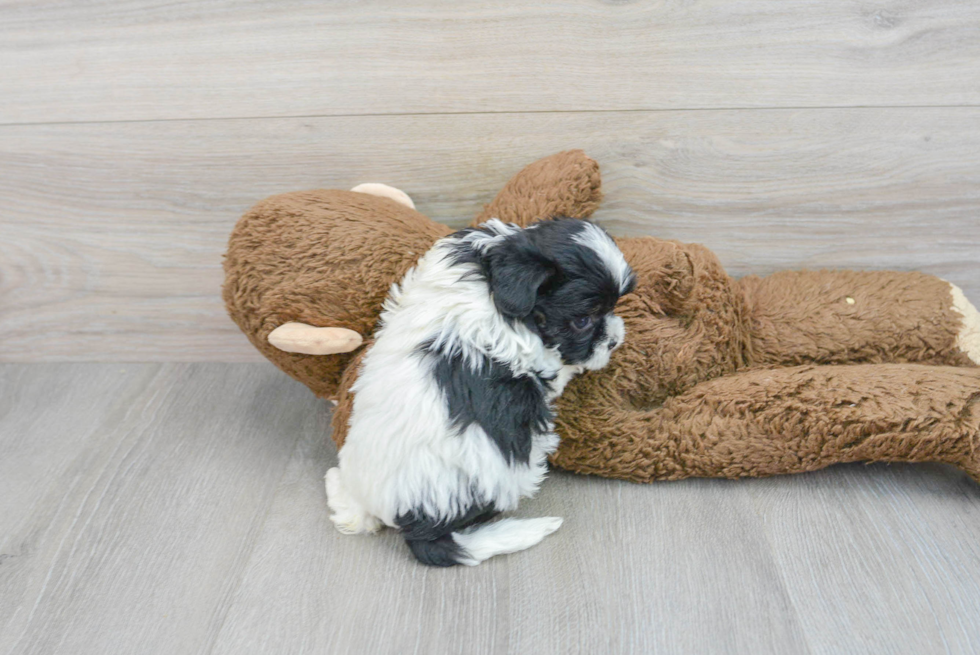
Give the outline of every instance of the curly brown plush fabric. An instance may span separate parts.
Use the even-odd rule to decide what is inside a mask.
[[[650,408],[632,408],[616,387],[616,378],[571,386],[561,400],[557,425],[563,441],[554,461],[558,466],[576,471],[643,482],[691,477],[725,477],[762,476],[809,471],[842,462],[867,461],[942,462],[959,466],[980,482],[980,369],[902,364],[875,364],[867,365],[810,365],[776,369],[758,368],[707,380]],[[583,405],[601,405],[601,411],[587,412]]]
[[[970,305],[954,305],[954,289],[945,281],[920,273],[829,271],[788,271],[765,277],[730,278],[712,252],[700,245],[642,237],[616,239],[638,277],[637,291],[623,298],[617,310],[627,323],[627,338],[606,369],[573,379],[557,404],[557,429],[562,442],[552,462],[573,471],[644,482],[693,476],[732,477],[794,473],[850,461],[936,461],[957,465],[980,481],[980,336],[980,317]],[[358,364],[371,342],[351,354],[320,356],[285,354],[266,343],[269,332],[286,321],[348,328],[370,337],[388,289],[448,229],[390,200],[339,191],[314,191],[281,195],[262,202],[243,217],[233,232],[226,261],[225,299],[232,317],[268,359],[322,396],[338,399],[333,435],[340,447],[345,436]],[[518,174],[474,222],[494,216],[523,225],[557,216],[589,217],[602,197],[598,165],[578,150],[537,161]]]
[[[337,392],[337,385],[353,354],[318,356],[282,352],[267,342],[270,332],[281,324],[294,321],[320,327],[345,327],[366,336],[373,332],[384,299],[393,283],[399,280],[437,240],[452,230],[393,200],[346,191],[316,190],[275,195],[257,204],[239,220],[232,233],[224,263],[226,275],[223,295],[229,314],[259,351],[281,369],[310,388],[318,397],[333,398]]]
[[[537,161],[525,167],[520,173],[510,180],[492,202],[472,221],[471,225],[478,225],[492,218],[525,226],[537,220],[553,217],[587,218],[594,213],[602,199],[601,180],[598,163],[584,155],[581,149],[559,153]]]

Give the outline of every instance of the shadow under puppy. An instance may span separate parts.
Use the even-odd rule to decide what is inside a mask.
[[[621,295],[632,292],[636,277],[612,239],[596,224],[574,219],[547,220],[524,229],[495,219],[440,239],[390,292],[380,318],[380,326],[352,390],[354,397],[348,434],[339,454],[339,465],[325,474],[331,520],[344,533],[374,532],[384,525],[400,529],[417,560],[436,566],[474,565],[493,556],[530,548],[561,526],[561,518],[507,519],[489,523],[498,513],[515,509],[520,499],[534,494],[546,474],[547,458],[557,447],[551,403],[575,374],[604,367],[625,336],[623,320],[612,313]]]

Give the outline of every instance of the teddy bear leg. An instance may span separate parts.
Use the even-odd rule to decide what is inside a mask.
[[[363,183],[352,188],[350,191],[388,198],[393,200],[412,209],[416,209],[413,200],[404,192],[391,186],[379,183]]]
[[[736,282],[744,296],[749,365],[790,366],[809,363],[822,364],[912,362],[961,366],[976,364],[980,334],[976,311],[959,290],[938,277],[916,272],[866,271],[782,271],[764,278],[749,276]]]
[[[562,441],[553,459],[556,465],[578,472],[644,482],[692,477],[759,477],[816,470],[833,464],[858,461],[937,462],[958,466],[980,483],[980,368],[899,364],[852,366],[806,366],[748,371],[707,381],[651,410],[597,411],[597,407],[561,405],[556,426]]]
[[[961,289],[955,285],[950,284],[953,301],[952,307],[953,311],[962,317],[962,325],[957,336],[957,346],[964,353],[976,364],[980,365],[980,313],[966,297]]]

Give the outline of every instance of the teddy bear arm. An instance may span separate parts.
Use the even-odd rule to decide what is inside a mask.
[[[497,195],[472,222],[474,226],[493,218],[525,226],[537,220],[559,217],[587,218],[597,209],[602,197],[599,165],[580,150],[572,150],[559,153],[539,160],[527,166],[514,176]]]
[[[641,410],[595,406],[587,397],[562,399],[556,425],[562,441],[552,463],[576,472],[644,482],[695,477],[756,477],[816,470],[836,463],[861,461],[938,462],[959,466],[980,483],[980,369],[900,364],[875,364],[856,366],[805,366],[740,372],[703,383],[653,409]]]
[[[980,338],[976,339],[974,358],[970,357],[969,334],[980,335],[980,317],[961,293],[961,307],[954,303],[954,287],[942,279],[921,273],[878,271],[785,271],[763,278],[752,276],[736,281],[745,298],[746,364],[751,365],[796,365],[808,363],[867,363],[912,362],[954,365],[974,365],[980,358]]]

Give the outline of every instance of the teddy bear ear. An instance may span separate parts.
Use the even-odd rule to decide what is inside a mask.
[[[353,330],[337,327],[317,327],[297,322],[288,322],[274,329],[268,336],[268,342],[278,349],[286,352],[315,355],[324,355],[344,353],[353,351],[363,343],[363,337]]]
[[[415,205],[411,198],[403,191],[385,184],[377,183],[362,183],[352,188],[351,191],[371,195],[388,198],[412,209],[416,209]]]

